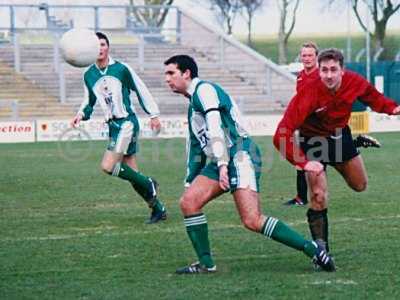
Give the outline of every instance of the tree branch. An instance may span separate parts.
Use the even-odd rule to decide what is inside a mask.
[[[164,9],[161,15],[161,17],[157,23],[157,27],[161,27],[163,24],[165,20],[169,10],[169,8],[165,8],[167,9]],[[174,0],[170,0],[164,5],[168,5],[168,6],[173,4]]]
[[[392,15],[397,12],[400,8],[400,4],[399,4],[393,9],[392,10],[392,11],[390,15]],[[390,4],[392,3],[390,2],[389,2]]]
[[[360,25],[364,31],[368,31],[367,27],[364,24],[358,12],[358,0],[355,0],[352,5],[353,10]]]
[[[278,8],[280,11],[281,13],[283,11],[283,7],[279,4],[281,4],[279,0],[276,0]],[[283,5],[286,3],[282,3]]]
[[[377,1],[375,1],[377,0],[373,1],[373,8],[371,12],[373,17],[373,18],[375,25],[378,21],[378,12]],[[368,4],[367,2],[366,4],[370,10],[371,10],[371,9]]]
[[[293,15],[292,22],[288,31],[285,37],[286,41],[288,39],[292,32],[295,26],[296,20],[296,15],[299,4],[299,0],[296,0],[295,6],[293,10]]]

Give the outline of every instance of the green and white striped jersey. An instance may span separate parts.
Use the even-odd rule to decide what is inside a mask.
[[[217,162],[218,166],[223,165],[227,165],[229,161],[229,150],[233,145],[237,144],[240,140],[249,136],[245,129],[241,114],[235,101],[218,85],[214,83],[194,78],[191,83],[187,92],[191,96],[188,114],[189,133],[187,143],[187,173],[186,182],[189,183],[198,175],[208,158]]]
[[[131,91],[135,92],[138,98],[140,104],[144,111],[152,117],[158,116],[159,112],[158,106],[147,88],[143,82],[133,70],[126,64],[116,61],[109,57],[109,65],[104,69],[99,69],[96,64],[91,65],[84,74],[85,99],[80,108],[79,113],[83,116],[83,120],[89,119],[93,111],[93,108],[97,101],[98,101],[104,113],[106,121],[115,118],[124,118],[128,116],[136,114],[134,106],[131,97]]]

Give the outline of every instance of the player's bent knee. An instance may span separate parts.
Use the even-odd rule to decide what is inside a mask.
[[[185,210],[187,205],[187,201],[185,197],[186,196],[181,196],[181,198],[179,200],[179,206],[184,213],[184,209]]]
[[[119,168],[119,163],[116,164],[108,162],[102,162],[100,167],[103,172],[107,174],[112,175],[115,170],[115,169],[117,166],[117,164]]]
[[[188,194],[185,193],[180,199],[179,201],[179,205],[181,209],[181,210],[185,215],[193,213],[198,211],[199,209],[199,208],[196,204],[195,199]]]
[[[100,167],[101,167],[101,169],[104,173],[111,174],[112,174],[113,169],[112,165],[111,168],[109,165],[105,164],[102,163]]]
[[[368,185],[368,181],[366,180],[363,181],[358,183],[351,186],[354,191],[358,192],[362,192],[366,190]]]

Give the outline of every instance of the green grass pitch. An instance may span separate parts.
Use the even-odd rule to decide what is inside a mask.
[[[170,218],[161,224],[144,225],[149,212],[144,203],[132,190],[128,183],[102,174],[98,167],[106,142],[79,142],[0,145],[0,299],[368,299],[400,299],[400,242],[399,165],[400,161],[398,133],[374,134],[384,144],[381,149],[361,150],[369,173],[369,189],[363,193],[352,192],[333,169],[328,169],[330,196],[330,220],[331,246],[338,268],[337,272],[332,274],[314,272],[308,259],[302,254],[261,236],[247,231],[242,227],[230,195],[225,195],[210,203],[205,209],[209,223],[211,244],[219,272],[213,275],[178,276],[173,273],[175,269],[193,261],[195,256],[187,238],[177,201],[183,189],[182,181],[185,173],[184,139],[142,141],[139,163],[143,173],[154,176],[160,182],[162,199],[166,202]],[[308,236],[308,229],[305,220],[306,209],[301,207],[286,208],[281,203],[295,194],[295,170],[285,161],[279,158],[272,146],[270,137],[256,138],[263,152],[262,199],[263,211],[287,222],[297,230]]]

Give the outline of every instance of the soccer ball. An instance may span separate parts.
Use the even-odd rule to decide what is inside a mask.
[[[100,51],[100,45],[99,40],[95,33],[88,29],[71,29],[63,34],[60,40],[59,45],[63,59],[68,63],[73,66],[78,67],[86,67],[94,63],[95,63]]]

